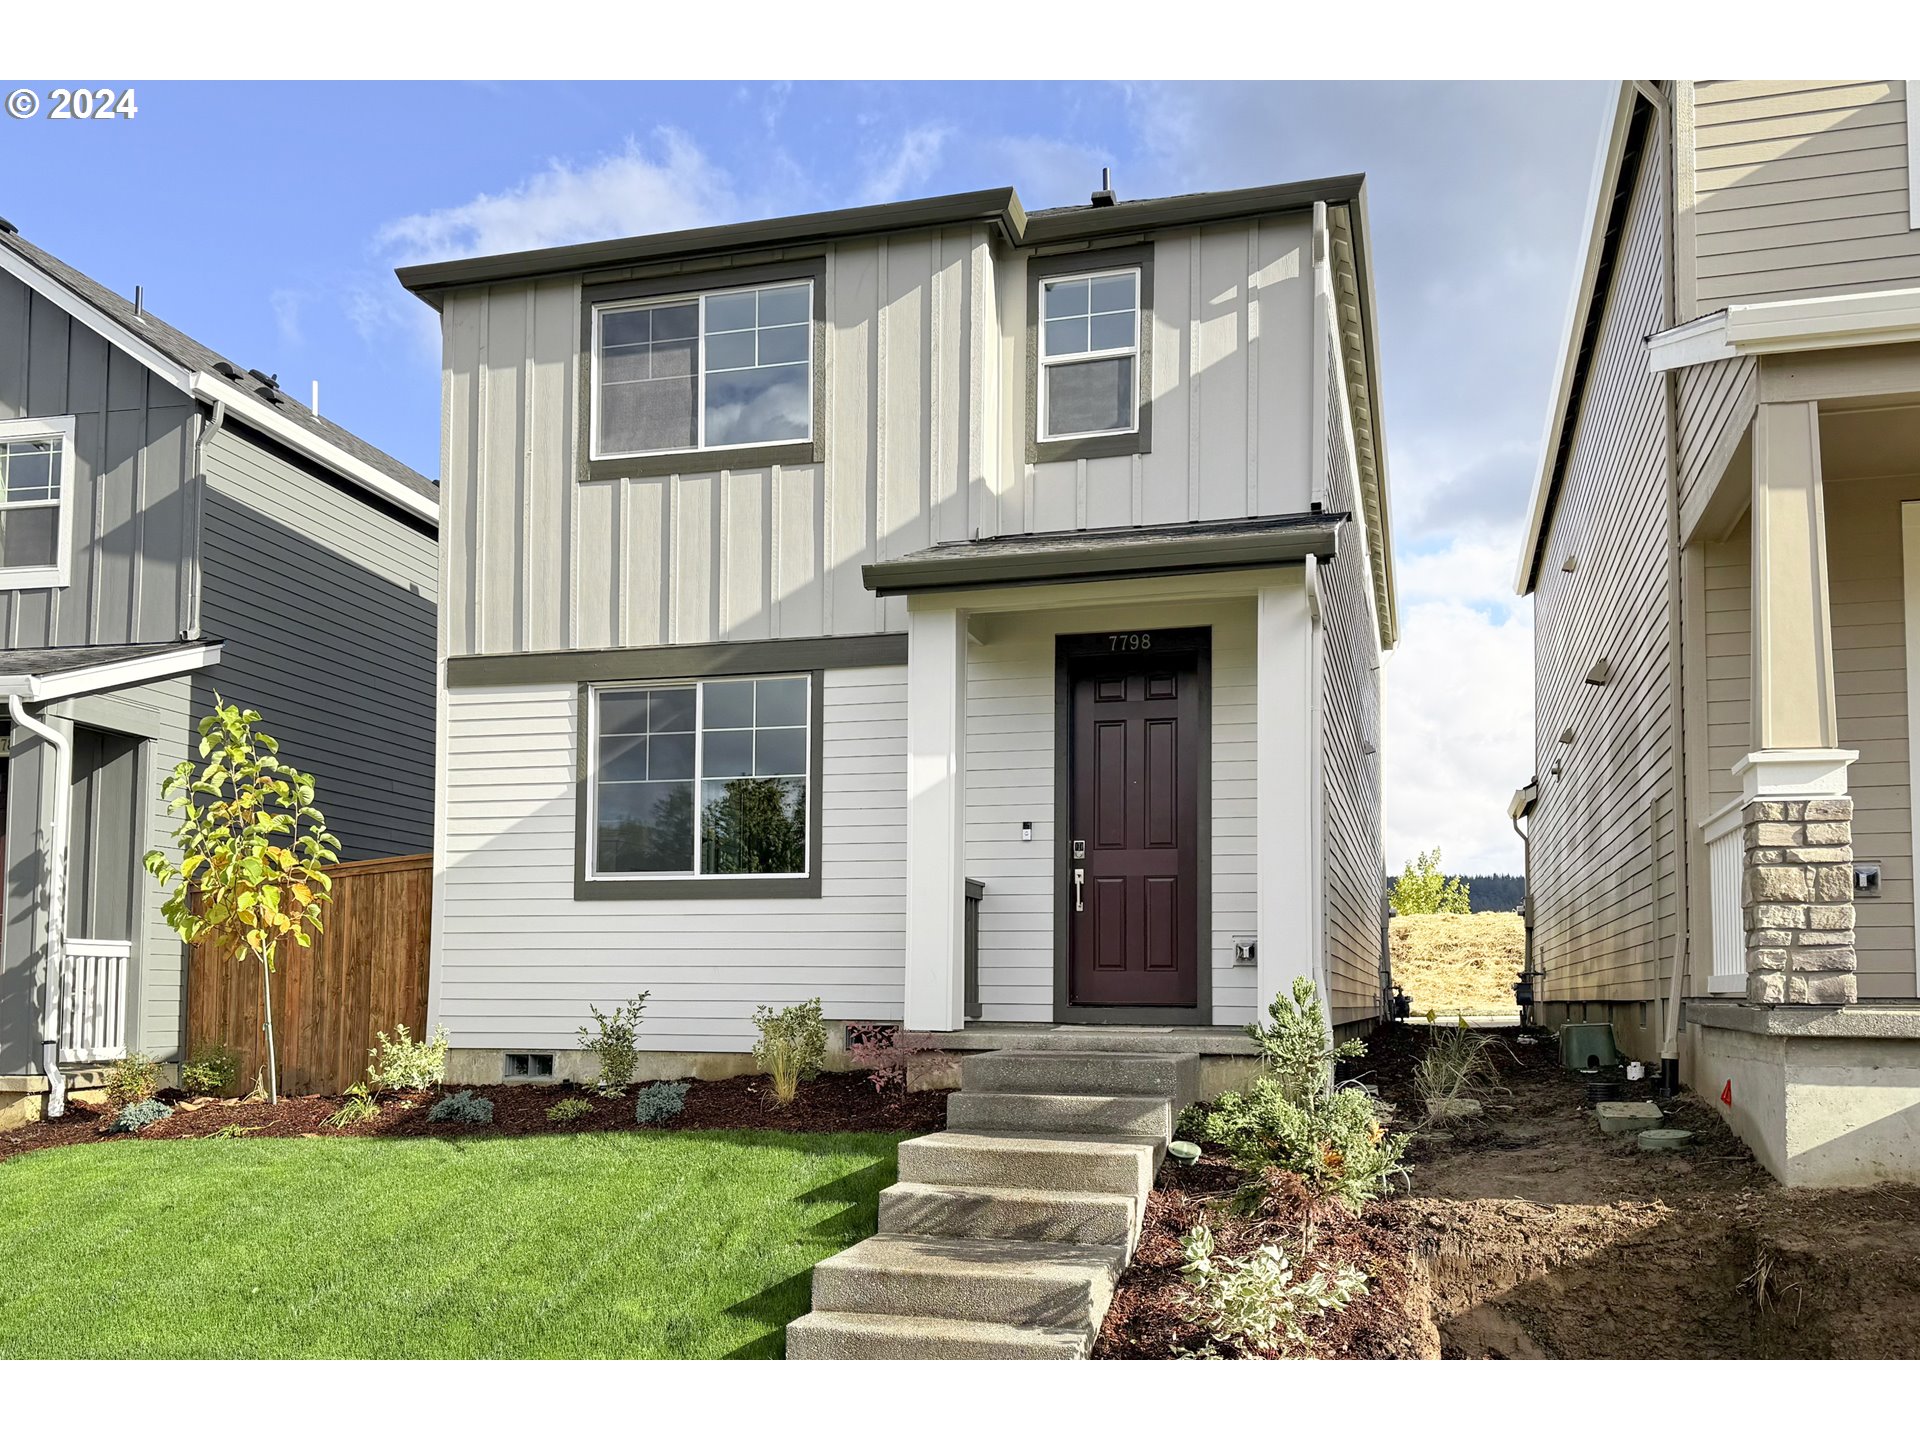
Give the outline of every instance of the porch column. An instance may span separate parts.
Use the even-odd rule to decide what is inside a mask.
[[[1317,726],[1312,704],[1314,630],[1304,584],[1263,587],[1257,594],[1256,719],[1256,870],[1257,1004],[1261,1014],[1276,995],[1289,990],[1296,976],[1314,977],[1319,969],[1314,924],[1317,868],[1313,829],[1313,753]],[[1322,995],[1322,1004],[1330,1010],[1330,997]]]
[[[907,892],[904,1023],[909,1030],[939,1032],[960,1030],[964,1023],[964,844],[965,746],[964,713],[967,649],[967,613],[954,608],[912,608],[908,614],[907,826]]]
[[[1761,403],[1754,419],[1752,531],[1752,727],[1755,749],[1733,767],[1743,786],[1744,861],[1742,891],[1749,1000],[1765,1003],[1850,1004],[1856,997],[1850,800],[1846,770],[1858,753],[1840,749],[1836,706],[1818,405],[1810,401]]]

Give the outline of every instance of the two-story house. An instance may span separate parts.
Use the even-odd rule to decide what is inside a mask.
[[[753,1009],[820,996],[830,1021],[902,1021],[960,1048],[1005,1044],[1021,1028],[1153,1025],[1221,1046],[1297,974],[1316,977],[1338,1026],[1369,1026],[1381,1011],[1380,663],[1396,624],[1363,182],[1352,178],[1027,213],[1007,188],[404,269],[402,283],[441,312],[445,345],[440,729],[431,1018],[452,1036],[451,1079],[588,1075],[575,1036],[589,1006],[651,993],[641,1038],[658,1076],[749,1068]]]
[[[437,489],[431,482],[295,401],[268,375],[244,370],[34,245],[0,220],[0,689],[7,713],[0,756],[4,916],[0,929],[0,1125],[59,1111],[66,1083],[133,1049],[170,1062],[183,1058],[187,953],[161,916],[161,896],[139,863],[146,849],[167,844],[175,825],[160,797],[163,777],[197,750],[197,723],[220,697],[259,709],[288,758],[316,775],[319,800],[348,860],[417,853],[431,844]]]
[[[1777,1176],[1802,1184],[1920,1177],[1920,1009],[1915,941],[1915,686],[1920,683],[1920,184],[1920,119],[1908,81],[1815,82],[1671,81],[1623,84],[1603,139],[1592,217],[1517,583],[1536,603],[1538,773],[1513,808],[1530,816],[1532,950],[1545,1019],[1609,1019],[1628,1054],[1655,1057],[1710,1098]]]

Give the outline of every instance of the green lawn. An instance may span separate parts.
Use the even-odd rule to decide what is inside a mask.
[[[0,1165],[0,1357],[779,1357],[785,1324],[808,1308],[810,1266],[874,1231],[878,1191],[894,1181],[897,1135],[724,1131],[434,1140],[319,1139],[134,1141],[50,1149]]]

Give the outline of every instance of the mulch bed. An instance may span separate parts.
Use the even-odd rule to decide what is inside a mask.
[[[1117,1289],[1095,1348],[1096,1359],[1163,1359],[1200,1351],[1210,1343],[1206,1331],[1192,1320],[1181,1238],[1202,1220],[1214,1231],[1216,1256],[1247,1257],[1264,1244],[1275,1243],[1296,1260],[1296,1275],[1351,1262],[1369,1276],[1369,1291],[1339,1312],[1309,1323],[1317,1358],[1415,1359],[1435,1352],[1434,1331],[1411,1260],[1411,1247],[1404,1221],[1391,1202],[1372,1204],[1360,1218],[1329,1202],[1312,1200],[1295,1177],[1282,1175],[1264,1216],[1240,1217],[1229,1214],[1227,1200],[1244,1179],[1225,1157],[1209,1147],[1192,1167],[1167,1164],[1149,1198],[1140,1245]],[[1264,1353],[1216,1343],[1211,1347],[1224,1358],[1272,1358]],[[1306,1264],[1298,1260],[1309,1236]]]
[[[335,1096],[284,1096],[278,1105],[230,1099],[190,1100],[177,1091],[162,1091],[158,1098],[174,1107],[174,1114],[133,1134],[107,1133],[113,1112],[74,1100],[63,1117],[0,1133],[0,1162],[17,1154],[66,1144],[221,1137],[238,1139],[322,1136],[477,1138],[577,1132],[636,1130],[633,1093],[608,1098],[569,1084],[471,1086],[475,1094],[494,1101],[494,1124],[482,1128],[430,1122],[427,1115],[437,1094],[427,1091],[383,1098],[378,1115],[340,1130],[325,1123],[341,1103]],[[864,1075],[834,1073],[804,1083],[790,1106],[774,1108],[769,1083],[764,1076],[690,1082],[683,1113],[655,1129],[671,1130],[733,1129],[815,1133],[864,1131],[923,1133],[944,1127],[946,1093],[936,1091],[880,1094]],[[561,1126],[547,1119],[547,1109],[566,1096],[584,1099],[593,1107],[590,1114]]]

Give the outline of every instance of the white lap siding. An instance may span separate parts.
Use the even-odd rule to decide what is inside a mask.
[[[1102,612],[996,617],[987,622],[988,643],[970,647],[967,686],[966,874],[985,883],[980,913],[979,976],[983,1020],[1050,1022],[1054,1019],[1055,671],[1055,636],[1137,624],[1141,612],[1135,607]],[[1254,824],[1254,630],[1250,601],[1181,609],[1161,606],[1154,619],[1165,626],[1211,625],[1213,633],[1211,828],[1213,1022],[1238,1025],[1254,1017],[1254,970],[1233,965],[1233,939],[1253,933],[1255,905]],[[1035,825],[1031,843],[1019,839],[1023,819]]]
[[[830,670],[823,679],[823,767],[814,789],[822,824],[820,898],[580,901],[573,899],[578,687],[549,684],[449,691],[444,909],[436,918],[439,1021],[456,1048],[572,1050],[590,1002],[604,1009],[643,990],[651,992],[640,1042],[648,1050],[740,1052],[752,1048],[751,1014],[759,1004],[786,1005],[818,995],[830,1019],[898,1019],[901,1013],[905,899],[905,668]]]

